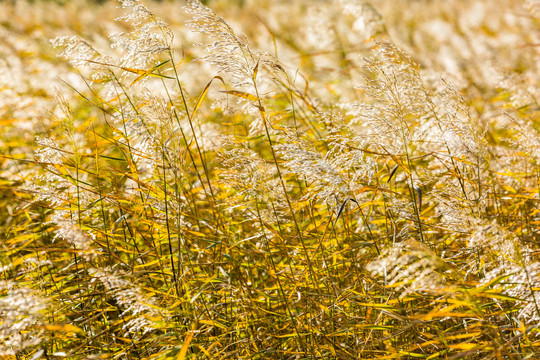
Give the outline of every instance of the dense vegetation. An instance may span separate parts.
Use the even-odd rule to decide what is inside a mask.
[[[142,3],[124,0],[120,4],[77,1],[64,4],[14,2],[0,5],[0,357],[14,359],[540,359],[540,208],[539,1],[435,0],[231,1]]]

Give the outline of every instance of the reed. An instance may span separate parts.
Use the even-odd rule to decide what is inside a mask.
[[[1,3],[0,80],[0,167],[0,355],[8,359],[506,359],[534,359],[539,355],[540,287],[539,230],[540,162],[538,83],[538,1],[457,0],[450,3],[423,1],[342,1],[210,2],[204,5],[197,0],[143,4],[137,0],[121,0],[119,9],[110,4]]]

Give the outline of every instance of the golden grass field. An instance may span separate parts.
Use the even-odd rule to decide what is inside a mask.
[[[540,2],[536,0],[324,0],[228,1],[96,2],[77,0],[61,4],[50,1],[3,1],[0,9],[0,359],[540,359],[540,58]]]

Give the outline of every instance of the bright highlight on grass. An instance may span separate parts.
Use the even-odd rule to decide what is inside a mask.
[[[0,275],[0,358],[16,359],[536,359],[540,353],[540,210],[539,2],[510,0],[401,1],[387,0],[207,1],[143,3],[133,0],[95,4],[83,2],[0,3]]]

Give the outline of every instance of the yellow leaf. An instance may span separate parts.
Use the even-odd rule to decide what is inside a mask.
[[[196,326],[194,326],[194,329],[189,331],[187,335],[186,339],[178,355],[177,360],[184,360],[187,353],[187,351],[189,347],[189,345],[194,335],[194,331]]]
[[[227,327],[224,325],[216,321],[212,320],[199,320],[200,323],[212,326],[215,326],[220,328],[224,330],[227,330]]]
[[[213,80],[218,79],[222,82],[225,87],[225,83],[222,77],[220,76],[216,76],[210,80],[205,87],[199,98],[191,115],[192,119],[194,117],[201,104],[209,89],[213,81]]]
[[[403,351],[399,351],[399,353],[405,355],[409,357],[418,358],[426,358],[427,356],[423,354],[416,353]]]
[[[258,59],[257,63],[254,68],[253,73],[253,77],[252,75],[253,80],[257,80],[256,79],[258,73],[259,61]]]
[[[187,229],[184,231],[193,235],[202,237],[206,236],[205,234],[197,231],[191,230],[187,230]]]
[[[452,349],[467,350],[471,350],[476,348],[479,347],[479,344],[471,343],[463,343],[459,344],[449,345],[447,346]]]
[[[376,308],[383,308],[392,309],[395,307],[386,304],[374,303],[357,303],[357,305],[362,306]]]
[[[54,331],[70,333],[84,333],[84,331],[76,326],[69,324],[48,324],[43,326],[44,329],[50,331]]]
[[[240,97],[251,101],[255,101],[259,100],[253,95],[245,92],[233,90],[228,90],[230,91],[224,91],[225,93]]]
[[[517,191],[513,188],[512,187],[507,185],[503,185],[502,187],[506,190],[510,192],[515,194]]]

